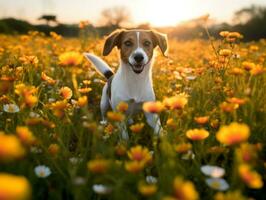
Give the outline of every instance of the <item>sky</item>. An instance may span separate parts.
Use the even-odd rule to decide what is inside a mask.
[[[131,18],[133,23],[137,24],[149,22],[152,26],[173,26],[181,22],[207,14],[210,14],[211,18],[219,22],[223,21],[230,22],[235,11],[247,6],[249,6],[253,4],[266,6],[266,0],[0,0],[0,18],[7,17],[11,17],[20,18],[35,23],[37,22],[37,18],[43,14],[55,14],[60,22],[65,23],[76,23],[82,20],[88,20],[96,25],[99,21],[102,10],[108,8],[118,6],[126,6],[130,12]]]

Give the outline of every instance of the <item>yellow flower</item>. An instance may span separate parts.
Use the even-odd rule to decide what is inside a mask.
[[[223,37],[227,37],[229,35],[229,31],[222,31],[218,34]]]
[[[29,129],[28,127],[23,126],[20,126],[16,127],[16,132],[19,138],[22,142],[23,143],[30,145],[34,143],[35,142],[35,138],[33,134]]]
[[[107,170],[109,166],[109,161],[105,159],[96,159],[89,161],[87,164],[87,166],[89,170],[90,171],[94,173],[101,174],[101,173],[105,173]]]
[[[0,132],[0,161],[11,161],[23,157],[25,153],[25,149],[23,147],[21,143],[17,137],[13,135],[7,135],[2,132]]]
[[[82,61],[83,57],[80,53],[72,51],[68,52],[66,52],[60,55],[59,58],[59,63],[64,66],[74,66],[79,65]]]
[[[264,73],[266,71],[262,66],[258,65],[255,66],[255,67],[250,70],[250,74],[253,75],[258,75]]]
[[[138,185],[138,191],[144,196],[151,196],[156,193],[157,189],[157,186],[154,184],[147,184],[143,182],[140,182]]]
[[[187,153],[190,149],[191,151],[192,145],[189,143],[181,143],[176,145],[175,146],[175,151],[178,153]]]
[[[220,193],[222,192],[217,193],[214,197],[214,200],[246,200],[248,199],[243,196],[242,195],[239,191],[231,191],[226,193]]]
[[[136,146],[131,148],[128,153],[128,156],[131,160],[140,161],[138,162],[143,161],[144,163],[145,164],[152,161],[152,157],[149,151],[146,147],[143,147],[139,145]]]
[[[229,73],[235,75],[243,75],[244,73],[243,69],[241,69],[243,68],[233,67]]]
[[[194,200],[198,199],[199,196],[192,182],[188,181],[184,181],[181,177],[176,177],[174,180],[173,184],[174,192],[174,196],[179,200]]]
[[[220,105],[221,110],[225,112],[232,112],[238,108],[239,106],[239,105],[234,103],[222,102]]]
[[[171,128],[174,129],[177,127],[177,123],[175,122],[173,118],[168,118],[170,119],[167,119],[166,125]]]
[[[229,49],[222,49],[219,51],[219,55],[226,57],[230,56],[232,53],[233,52]]]
[[[246,100],[245,99],[241,99],[236,97],[233,97],[226,100],[230,103],[241,105],[242,105],[246,103]]]
[[[200,117],[196,117],[194,118],[195,122],[202,125],[207,123],[209,120],[209,116],[202,116]]]
[[[144,123],[137,123],[139,124],[135,124],[130,126],[130,130],[135,133],[140,133],[142,130],[144,126]]]
[[[243,66],[245,70],[249,71],[255,67],[256,65],[254,63],[246,61],[244,61],[243,63],[242,61],[242,66]]]
[[[123,114],[119,112],[111,112],[111,111],[107,113],[107,116],[110,120],[120,122],[124,120],[125,118],[124,114]]]
[[[244,144],[241,144],[239,148],[236,149],[236,155],[239,162],[241,163],[245,162],[246,163],[251,163],[256,161],[257,155],[257,147],[255,145],[247,143],[242,143]]]
[[[256,171],[252,170],[251,169],[249,165],[245,164],[241,164],[238,169],[240,177],[245,183],[249,188],[258,189],[262,188],[263,187],[263,183],[262,178]]]
[[[35,56],[23,56],[18,59],[24,64],[31,64],[36,66],[39,62],[38,58]]]
[[[188,101],[187,97],[185,95],[181,95],[180,93],[180,95],[167,98],[164,99],[163,103],[165,106],[166,107],[170,109],[183,109],[187,103]]]
[[[161,113],[159,112],[163,111],[164,107],[162,103],[158,101],[154,102],[150,101],[151,102],[145,102],[143,105],[143,109],[145,112],[154,113]]]
[[[77,104],[79,107],[83,107],[87,105],[88,101],[87,96],[82,96],[78,98]]]
[[[114,132],[115,128],[114,127],[112,124],[109,124],[105,127],[104,132],[110,135]]]
[[[60,96],[64,98],[65,99],[71,99],[71,98],[73,94],[72,90],[68,87],[63,87],[61,88],[60,88],[59,92]]]
[[[186,133],[186,135],[189,139],[194,140],[202,140],[206,139],[209,135],[209,132],[203,129],[190,129],[192,130],[188,130]]]
[[[142,171],[145,166],[144,162],[140,162],[135,160],[133,161],[129,161],[125,163],[125,168],[128,172],[133,173],[137,173],[141,171]]]
[[[43,72],[41,74],[41,78],[44,82],[45,81],[50,85],[54,85],[56,82],[57,81],[53,79],[47,75]]]
[[[125,102],[121,102],[116,106],[118,107],[116,107],[119,112],[123,113],[127,111],[128,109],[128,104]]]
[[[244,124],[240,124],[236,122],[234,122],[227,126],[222,126],[219,130],[216,135],[217,140],[221,143],[222,143],[226,145],[232,145],[240,143],[245,141],[249,138],[250,132],[250,131],[248,126]]]
[[[78,91],[82,94],[88,93],[93,90],[91,89],[93,88],[86,87],[84,88],[79,88]]]
[[[31,193],[31,187],[29,182],[25,177],[21,176],[17,176],[10,174],[4,173],[0,173],[0,199],[3,200],[25,200],[30,199]]]

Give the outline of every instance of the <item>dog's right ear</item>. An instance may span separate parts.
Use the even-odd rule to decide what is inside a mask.
[[[124,31],[125,30],[117,30],[113,32],[112,32],[107,38],[105,42],[103,52],[103,56],[107,56],[112,50],[115,46],[120,47],[120,43],[122,34]]]

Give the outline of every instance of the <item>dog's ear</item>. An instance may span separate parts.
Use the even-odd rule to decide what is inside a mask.
[[[116,45],[119,49],[120,48],[120,44],[122,33],[125,31],[123,30],[117,30],[113,32],[108,36],[107,37],[104,45],[103,52],[103,56],[107,56],[112,50]]]
[[[168,43],[167,35],[165,34],[160,33],[154,30],[152,30],[151,33],[154,44],[154,47],[159,46],[160,49],[164,56],[167,57]]]

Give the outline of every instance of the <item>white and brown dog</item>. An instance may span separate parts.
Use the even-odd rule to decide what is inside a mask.
[[[93,63],[98,71],[108,79],[107,82],[103,88],[100,106],[103,122],[107,122],[105,116],[107,111],[110,107],[115,111],[117,106],[121,101],[127,102],[129,106],[127,113],[129,117],[133,114],[141,110],[143,103],[149,101],[155,101],[155,97],[152,80],[152,74],[153,52],[155,47],[159,46],[164,56],[166,56],[167,48],[167,36],[158,32],[149,30],[117,30],[108,36],[105,43],[103,51],[103,55],[106,56],[110,53],[115,46],[120,50],[120,65],[116,73],[114,74],[111,68],[100,58],[90,53],[84,53],[85,57]],[[150,113],[144,113],[148,123],[154,130],[155,135],[160,133],[161,125],[158,115]],[[128,134],[126,130],[126,123],[120,125],[123,139],[128,139]]]

